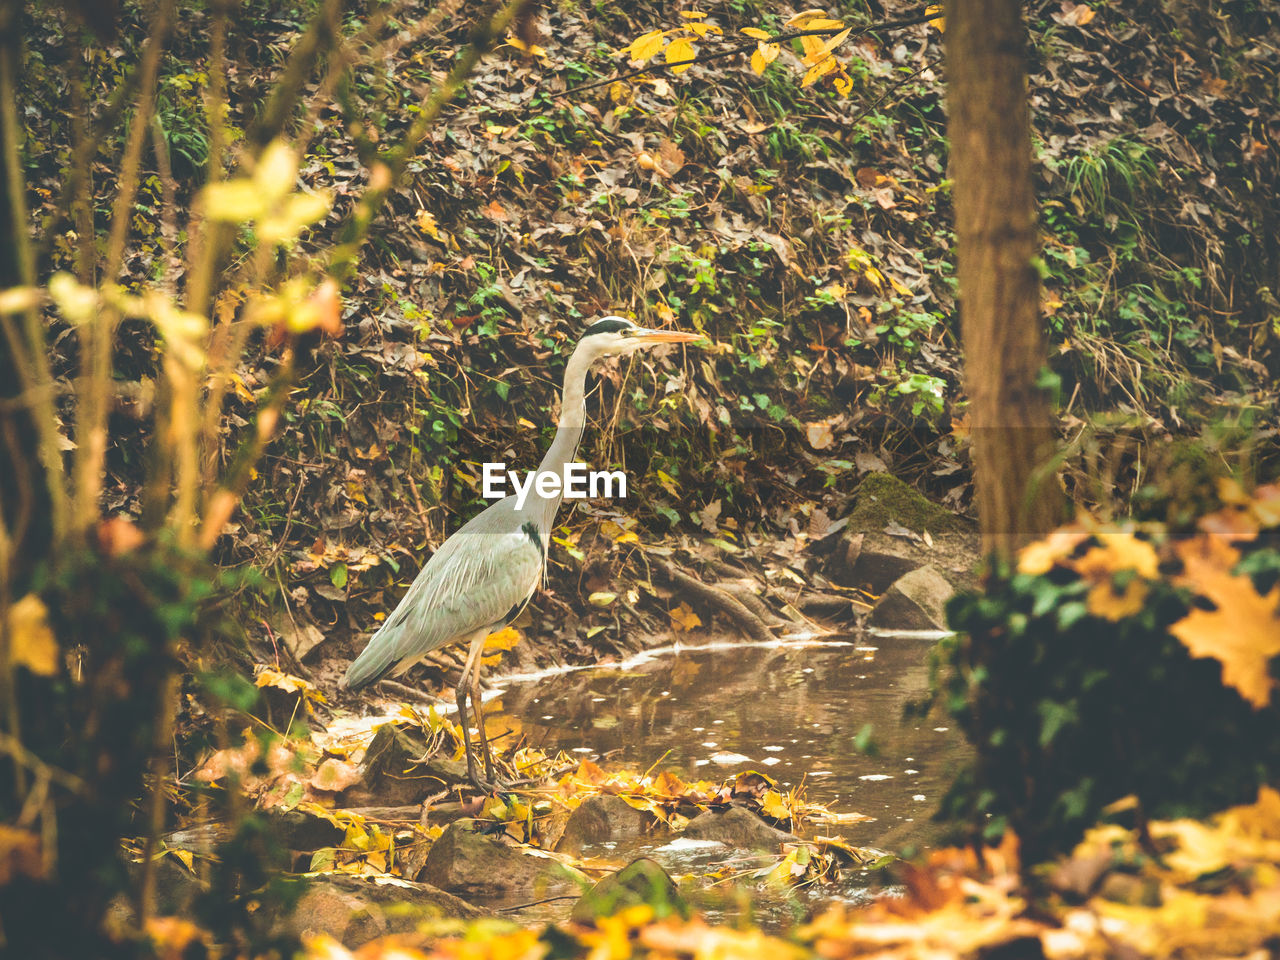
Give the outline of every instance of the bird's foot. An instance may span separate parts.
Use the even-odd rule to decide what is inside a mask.
[[[472,758],[468,755],[467,781],[478,790],[487,794],[492,794],[509,789],[509,784],[503,779],[497,775],[491,763],[486,763],[484,776],[480,775]]]

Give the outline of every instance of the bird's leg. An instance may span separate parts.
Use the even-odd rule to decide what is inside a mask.
[[[478,785],[469,731],[469,722],[466,710],[467,686],[466,676],[464,676],[456,689],[455,694],[459,717],[459,723],[461,727],[464,741],[464,751],[466,759],[468,780],[474,785]]]
[[[476,772],[465,704],[469,686],[471,690],[472,703],[477,715],[481,739],[486,749],[486,771],[491,777],[491,770],[484,733],[483,717],[480,699],[475,694],[475,685],[472,680],[473,676],[478,678],[478,670],[480,663],[480,656],[487,633],[481,630],[472,636],[468,654],[456,692],[460,723],[462,727],[468,772],[468,780],[476,787],[487,791],[490,787],[489,783],[481,781]]]
[[[483,714],[483,695],[480,685],[480,675],[481,659],[477,658],[471,678],[471,701],[477,716],[477,724],[485,769],[485,777],[487,781],[495,786],[501,786],[495,775],[491,749],[488,739]]]

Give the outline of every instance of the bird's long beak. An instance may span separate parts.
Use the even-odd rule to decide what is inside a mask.
[[[671,330],[663,330],[644,328],[637,328],[631,334],[632,338],[644,343],[684,343],[704,339],[702,334]]]

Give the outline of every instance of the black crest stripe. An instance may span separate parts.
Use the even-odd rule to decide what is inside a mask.
[[[627,321],[619,319],[610,318],[598,321],[587,328],[583,335],[585,337],[600,334],[618,332],[629,329],[634,325]]]

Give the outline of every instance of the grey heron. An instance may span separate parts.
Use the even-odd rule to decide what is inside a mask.
[[[455,642],[468,642],[469,649],[456,694],[470,781],[478,786],[466,705],[468,694],[477,716],[487,784],[495,783],[491,753],[484,727],[479,684],[481,653],[486,637],[510,624],[524,609],[543,579],[550,535],[563,494],[562,488],[547,496],[536,482],[519,508],[514,494],[492,504],[445,540],[420,571],[412,585],[348,669],[342,685],[355,692],[385,677],[401,674],[435,650]],[[585,425],[585,393],[587,372],[597,360],[657,344],[690,342],[702,338],[699,334],[643,328],[622,317],[606,316],[587,327],[568,361],[564,377],[561,408],[556,434],[537,471],[565,475],[565,466],[574,462]]]

